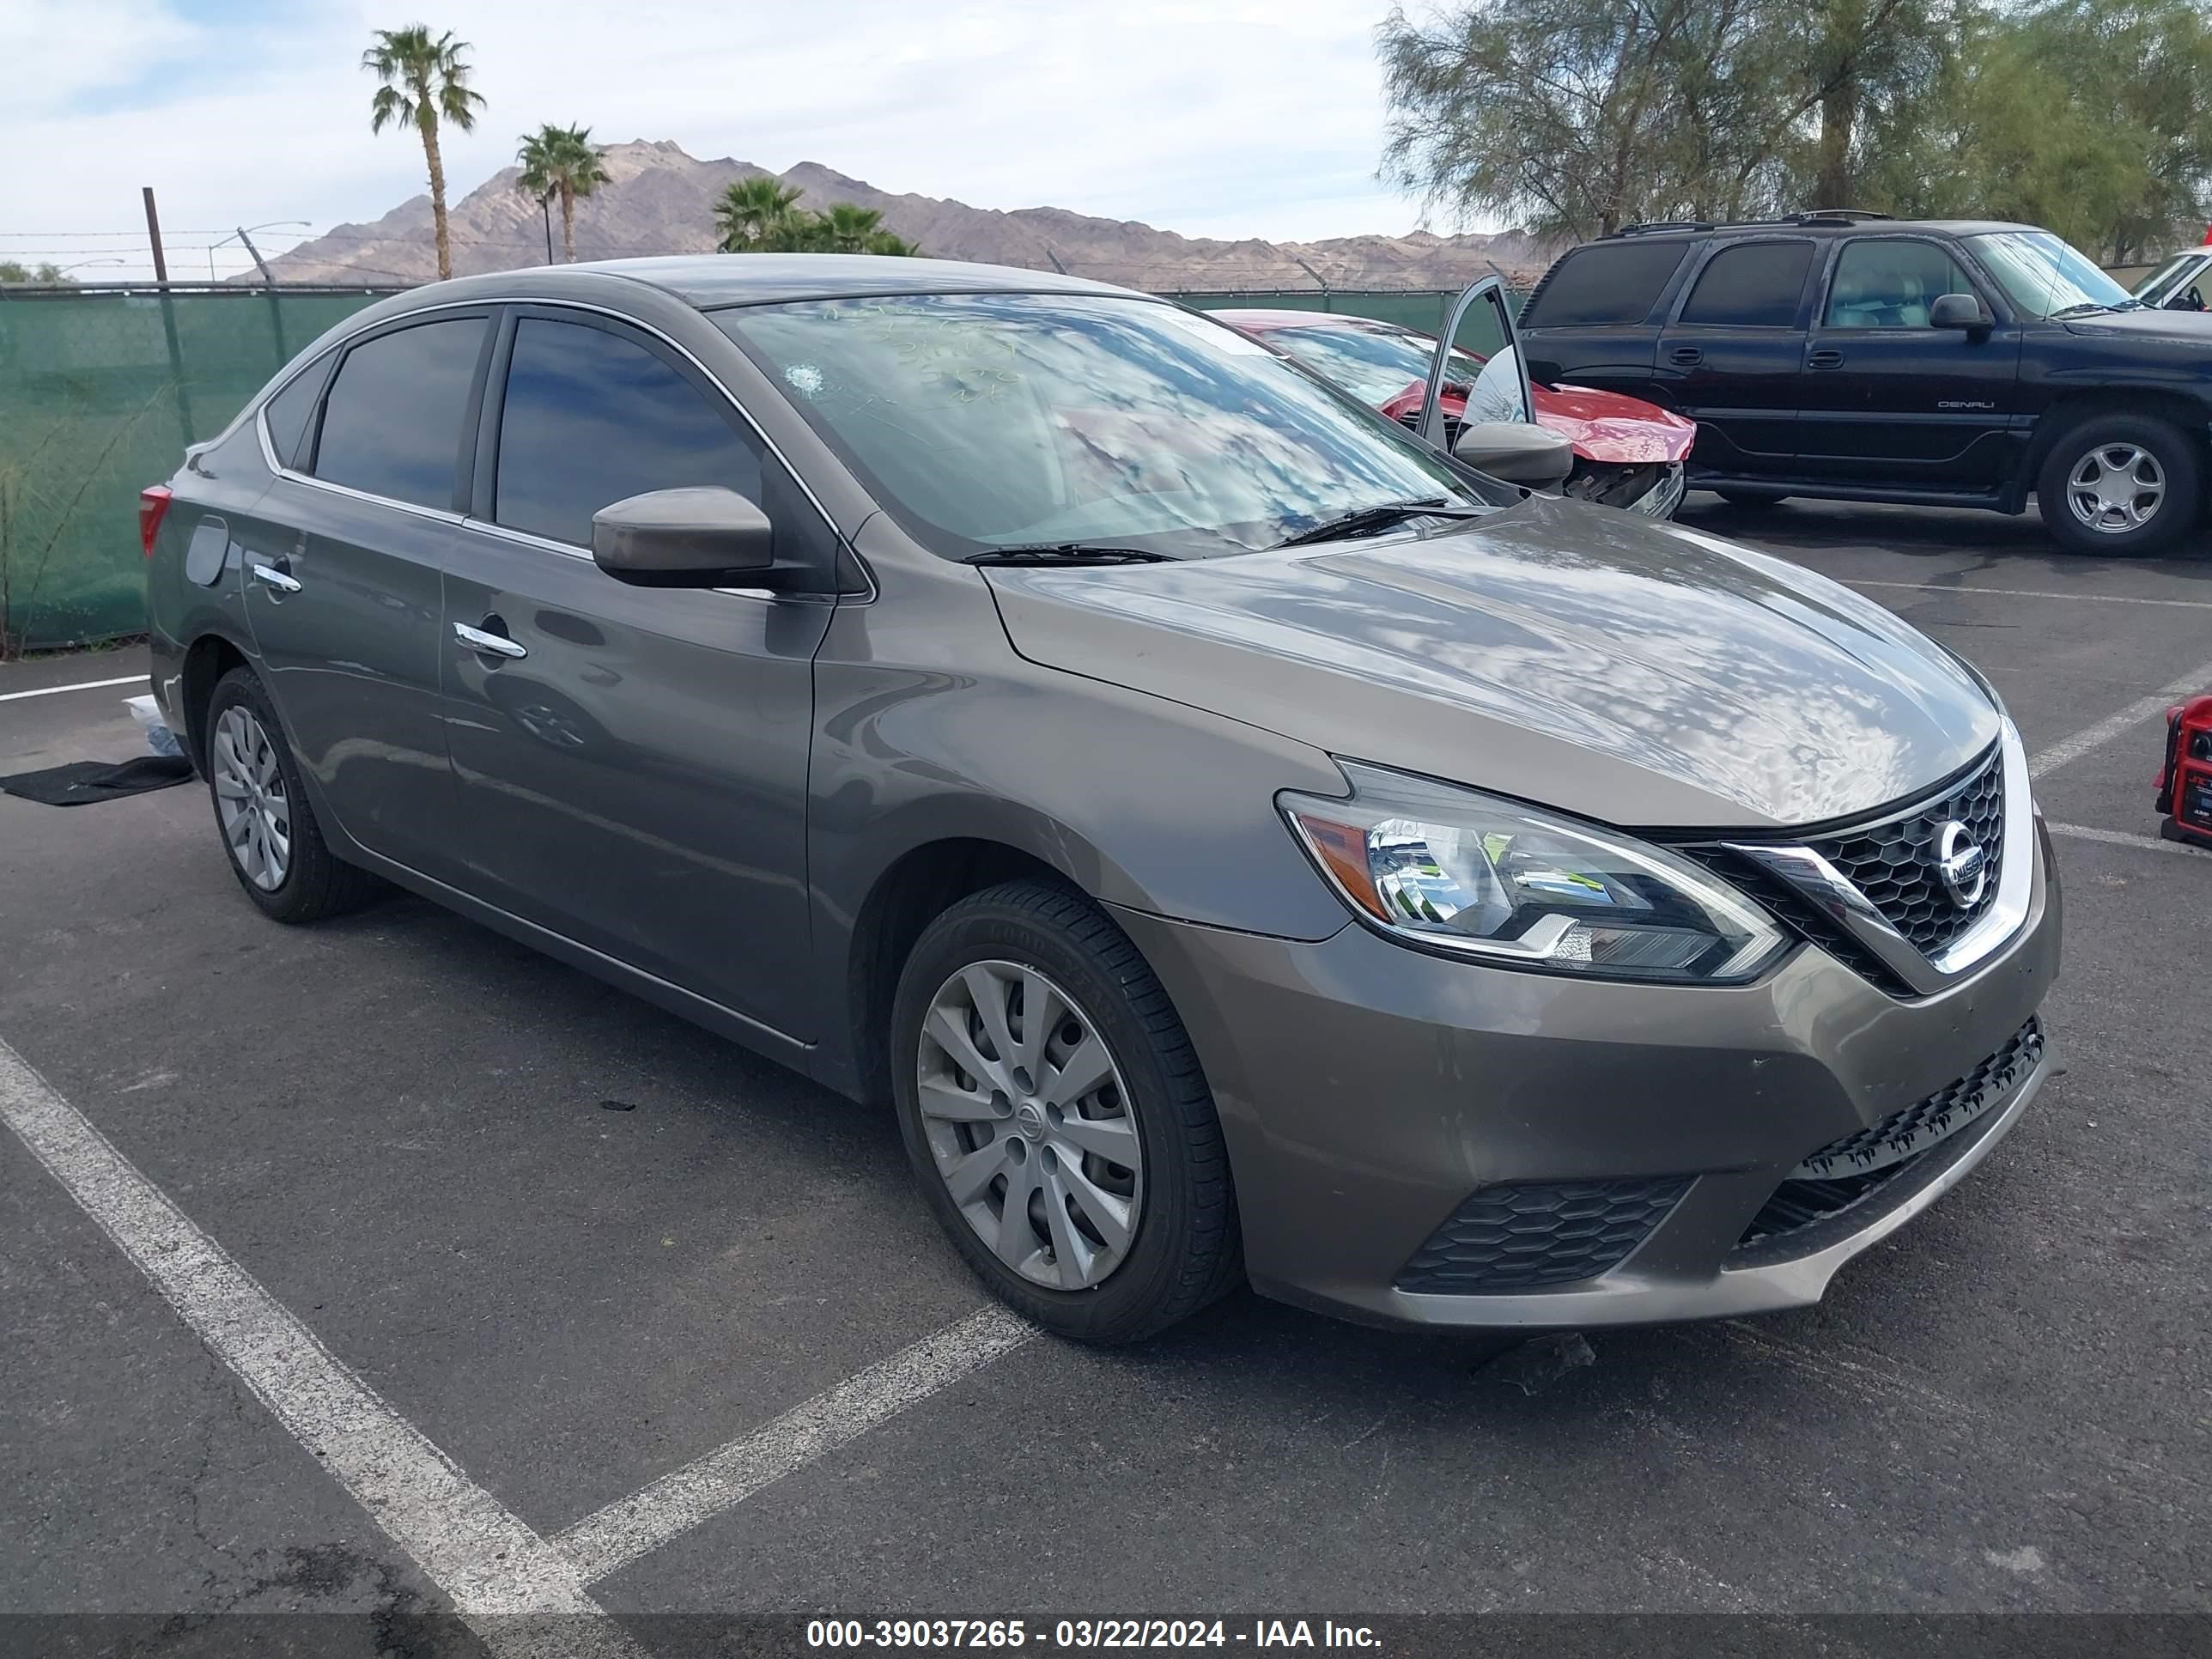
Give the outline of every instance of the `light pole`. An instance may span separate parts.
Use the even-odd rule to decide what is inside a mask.
[[[242,240],[254,232],[274,228],[311,228],[311,222],[290,221],[287,222],[270,222],[241,228],[209,246],[210,283],[217,280],[214,255],[215,250],[234,240]]]

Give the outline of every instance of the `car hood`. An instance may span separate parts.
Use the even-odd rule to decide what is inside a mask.
[[[2212,349],[2212,313],[2147,308],[2139,310],[2092,314],[2063,319],[2063,325],[2073,333],[2087,336],[2120,336],[2138,339],[2153,339]]]
[[[1642,400],[1591,388],[1531,383],[1536,422],[1567,440],[1577,454],[1593,462],[1621,465],[1682,462],[1687,458],[1698,430],[1692,421]],[[1416,382],[1380,407],[1384,413],[1403,422],[1419,418],[1425,396],[1425,383]],[[1448,388],[1440,400],[1448,418],[1462,418],[1466,402],[1465,392]]]
[[[1539,497],[1449,530],[1182,562],[1060,570],[993,568],[988,574],[1013,646],[1031,661],[1206,708],[1349,757],[1465,782],[1627,827],[1758,830],[1850,817],[1914,794],[1960,768],[1995,740],[2002,719],[1986,691],[1960,662],[1881,607],[1810,572],[1698,532],[1583,504]]]

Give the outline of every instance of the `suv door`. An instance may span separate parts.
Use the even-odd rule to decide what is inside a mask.
[[[1699,429],[1692,459],[1697,470],[1731,477],[1787,478],[1796,454],[1796,414],[1805,338],[1805,295],[1812,283],[1816,243],[1806,237],[1758,236],[1713,243],[1659,339],[1655,373],[1655,399],[1697,421]]]
[[[1807,341],[1798,431],[1798,474],[1814,480],[1872,483],[1889,488],[1973,493],[1993,490],[2011,476],[2015,460],[2009,432],[2021,409],[2018,381],[2023,331],[1994,301],[2001,300],[1938,240],[1923,236],[1883,234],[1850,238],[1837,249],[1816,323]],[[1989,328],[1937,328],[1929,323],[1934,301],[1946,293],[1973,295],[1993,321]]]
[[[1548,385],[1561,381],[1647,399],[1653,396],[1654,364],[1663,306],[1683,261],[1696,244],[1678,236],[1658,239],[1627,234],[1572,249],[1548,270],[1519,315],[1519,331],[1532,380]]]
[[[342,831],[368,849],[432,876],[453,870],[451,787],[439,696],[441,569],[459,529],[471,465],[483,362],[492,340],[487,310],[413,316],[349,343],[294,447],[290,386],[271,402],[271,443],[285,445],[276,479],[256,514],[264,522],[245,550],[246,613],[266,682],[298,759]]]
[[[517,307],[503,326],[488,380],[475,507],[446,579],[441,653],[469,889],[512,913],[794,1037],[809,1034],[813,1012],[803,998],[809,925],[805,842],[812,662],[832,611],[836,535],[722,391],[690,360],[654,337],[593,312]],[[823,573],[822,594],[631,586],[602,572],[589,554],[592,514],[611,502],[658,489],[723,484],[763,506],[775,526],[779,558],[805,557]]]

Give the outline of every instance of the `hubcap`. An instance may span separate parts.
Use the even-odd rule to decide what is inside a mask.
[[[2137,445],[2119,443],[2100,446],[2081,457],[2069,475],[2066,494],[2069,506],[2078,522],[2100,533],[2121,534],[2141,528],[2159,512],[2167,487],[2158,459]]]
[[[939,1176],[965,1219],[999,1259],[1026,1279],[1050,1288],[1073,1291],[1100,1284],[1122,1264],[1137,1231],[1143,1197],[1141,1145],[1118,1066],[1086,1012],[1036,969],[1001,960],[971,964],[948,978],[932,999],[916,1055],[918,1094],[926,1133]]]
[[[246,878],[263,890],[272,891],[283,884],[289,870],[290,823],[288,795],[273,744],[258,718],[244,706],[232,706],[220,716],[211,738],[212,771],[219,822],[232,858]]]

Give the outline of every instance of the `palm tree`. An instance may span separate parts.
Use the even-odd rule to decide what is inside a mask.
[[[441,279],[451,277],[452,267],[444,173],[437,134],[442,119],[465,132],[473,129],[476,112],[486,100],[466,84],[471,70],[461,55],[470,48],[447,31],[433,40],[426,26],[417,25],[401,29],[374,31],[374,44],[362,54],[362,68],[376,75],[381,82],[372,100],[372,132],[411,123],[417,128],[427,159],[434,216],[438,268]]]
[[[536,135],[523,135],[517,159],[522,170],[516,185],[523,192],[541,202],[557,194],[562,208],[564,262],[574,263],[574,225],[575,200],[593,194],[599,185],[609,182],[601,151],[590,143],[588,127],[562,128],[547,123]]]
[[[760,250],[772,242],[790,236],[793,210],[801,193],[769,175],[759,175],[731,183],[726,189],[715,209],[720,252],[733,252]]]
[[[846,252],[867,252],[871,238],[882,234],[880,210],[863,208],[851,203],[839,203],[832,204],[823,216],[823,239],[830,251]]]

